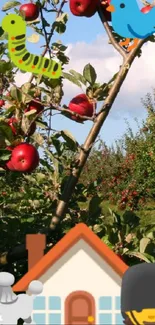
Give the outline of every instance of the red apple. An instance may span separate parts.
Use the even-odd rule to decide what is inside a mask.
[[[13,149],[10,161],[12,166],[13,166],[14,170],[22,172],[32,172],[39,164],[39,155],[37,149],[31,144],[26,143],[22,143],[18,145]]]
[[[26,3],[28,4],[23,4],[20,8],[19,10],[21,14],[24,14],[26,22],[27,21],[32,21],[37,19],[39,15],[39,8],[36,4],[30,3]]]
[[[27,112],[31,110],[34,110],[35,109],[37,114],[41,112],[42,110],[43,112],[44,106],[39,103],[36,102],[32,100],[28,105],[28,106],[25,110],[25,112]]]
[[[92,16],[96,13],[98,4],[99,4],[99,0],[70,0],[69,4],[70,10],[71,11],[73,15],[77,16],[81,16],[90,17]]]
[[[3,99],[0,99],[0,108],[4,106],[5,102]]]
[[[12,117],[11,119],[10,117],[8,124],[11,128],[12,131],[14,135],[17,135],[17,124],[18,122],[16,118]]]
[[[68,106],[70,110],[83,116],[85,116],[92,117],[93,113],[93,104],[89,101],[88,97],[84,94],[79,94],[71,100]],[[72,119],[76,121],[80,122],[83,120],[80,117],[72,116]]]
[[[153,8],[149,5],[146,6],[141,9],[141,12],[145,13],[145,14],[149,12],[149,11]]]

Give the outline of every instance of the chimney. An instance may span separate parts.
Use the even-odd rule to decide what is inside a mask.
[[[42,234],[27,234],[26,237],[26,248],[28,251],[28,270],[30,270],[35,264],[39,262],[39,260],[43,257],[45,248],[46,246],[46,235]]]

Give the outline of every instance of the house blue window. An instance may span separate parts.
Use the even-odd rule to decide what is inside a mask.
[[[112,325],[112,314],[108,313],[110,314],[99,314],[99,324],[102,325]]]
[[[33,315],[33,320],[37,325],[41,325],[46,324],[46,315],[41,313],[37,313],[39,314],[36,313],[34,314]]]
[[[49,298],[49,309],[52,310],[61,310],[61,298],[57,296],[52,296],[50,297]]]
[[[56,314],[52,313],[54,314],[49,314],[49,324],[52,325],[61,325],[61,314]]]
[[[35,298],[33,302],[33,309],[36,310],[45,310],[45,296],[39,296]]]
[[[115,323],[116,325],[120,325],[124,324],[123,321],[122,315],[120,314],[115,314]]]
[[[102,296],[104,297],[100,297],[99,300],[99,310],[111,310],[112,308],[112,297],[110,296]]]
[[[116,296],[115,299],[115,308],[116,310],[120,310],[121,307],[120,296]]]

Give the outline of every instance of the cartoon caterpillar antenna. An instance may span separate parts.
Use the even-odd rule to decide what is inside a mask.
[[[22,17],[15,14],[6,15],[2,21],[2,27],[4,31],[8,33],[8,46],[10,57],[14,64],[22,70],[36,74],[40,74],[48,77],[52,79],[58,79],[61,75],[61,65],[55,61],[44,57],[32,54],[26,49],[26,24]]]

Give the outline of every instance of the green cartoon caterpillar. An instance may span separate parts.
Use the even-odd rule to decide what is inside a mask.
[[[8,33],[8,45],[9,53],[14,64],[19,68],[24,71],[31,72],[35,74],[40,74],[52,79],[58,79],[61,75],[61,65],[55,61],[44,57],[32,54],[26,49],[26,24],[22,17],[15,14],[6,15],[2,21],[2,27],[4,31]]]

